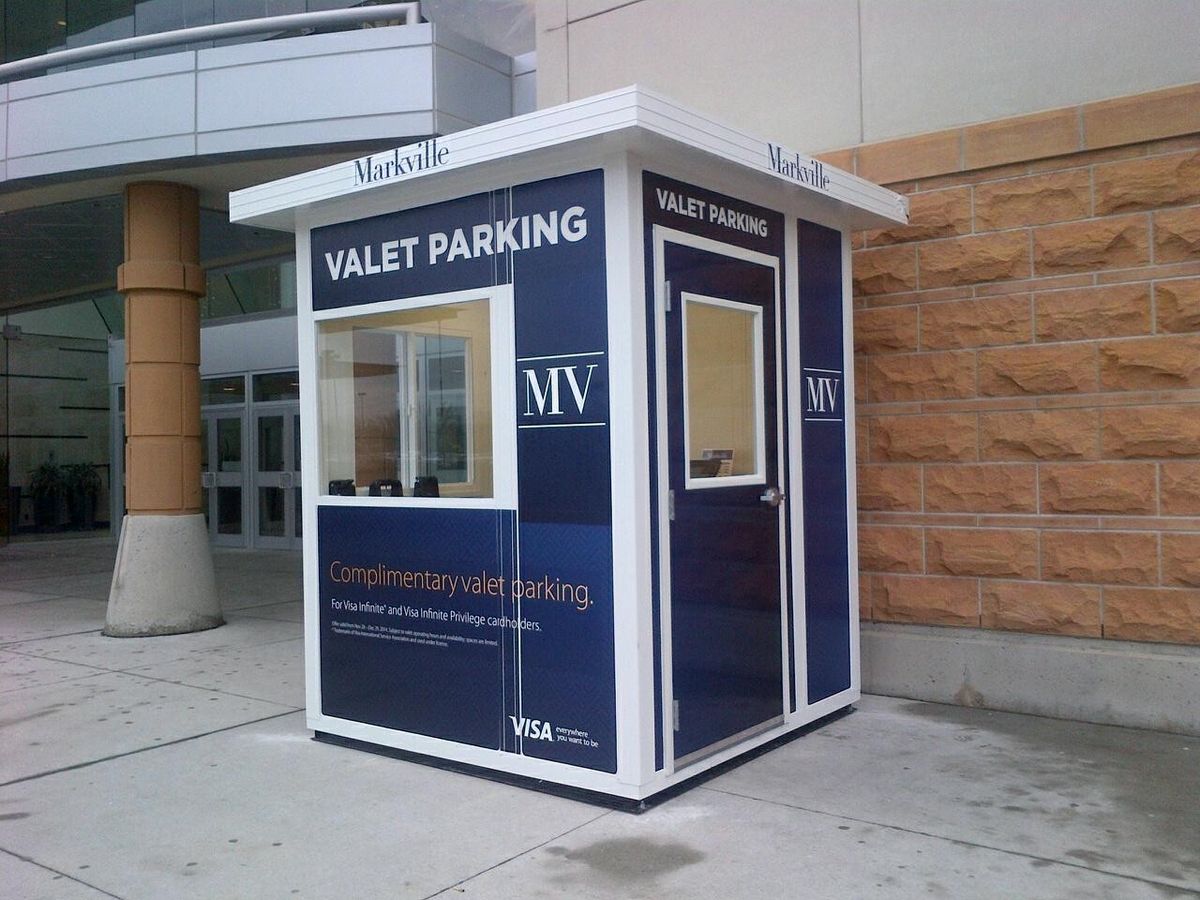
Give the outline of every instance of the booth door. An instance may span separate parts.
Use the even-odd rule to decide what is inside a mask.
[[[669,307],[665,314],[669,475],[668,488],[671,664],[673,675],[674,758],[679,767],[781,722],[784,710],[782,659],[781,558],[782,496],[780,489],[776,322],[778,313],[776,268],[738,258],[669,242],[663,245]]]

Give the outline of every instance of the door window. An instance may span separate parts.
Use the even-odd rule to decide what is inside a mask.
[[[685,443],[687,455],[687,487],[691,489],[764,481],[763,375],[762,356],[762,307],[755,305],[683,293],[683,358],[685,385]]]

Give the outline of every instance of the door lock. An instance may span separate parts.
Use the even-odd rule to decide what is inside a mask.
[[[773,507],[778,507],[786,499],[786,495],[777,487],[773,486],[766,489],[760,497],[761,501]]]

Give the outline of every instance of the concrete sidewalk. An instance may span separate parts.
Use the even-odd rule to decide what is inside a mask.
[[[300,566],[297,554],[215,551],[228,625],[195,635],[113,640],[100,635],[115,546],[109,539],[17,543],[0,549],[0,896],[7,898],[401,898],[450,897],[1123,898],[1200,896],[1200,742],[1194,738],[876,697],[865,697],[856,712],[702,785],[638,817],[435,769],[313,742],[304,724]]]

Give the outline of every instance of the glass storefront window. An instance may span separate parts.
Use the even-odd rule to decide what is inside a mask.
[[[201,402],[203,406],[215,405],[240,404],[245,402],[245,380],[242,375],[201,379]]]
[[[263,402],[293,400],[299,399],[299,384],[298,373],[294,370],[284,372],[257,374],[253,376],[253,398],[255,402]]]
[[[205,320],[285,310],[294,310],[296,303],[295,260],[273,260],[268,262],[258,262],[232,269],[216,269],[208,271],[206,295],[201,301],[201,318]]]
[[[490,321],[487,299],[321,322],[318,329],[320,431],[325,469],[321,481],[326,494],[429,496],[486,497],[493,496]]]

